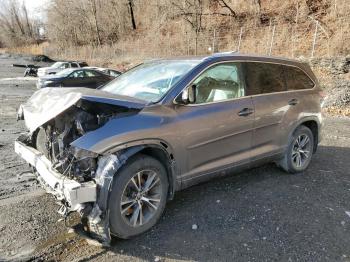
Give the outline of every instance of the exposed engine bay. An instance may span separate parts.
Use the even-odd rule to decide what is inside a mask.
[[[81,100],[78,104],[73,106],[56,117],[38,128],[33,137],[36,137],[34,146],[48,158],[53,163],[52,167],[62,174],[79,182],[83,182],[90,181],[95,175],[97,164],[97,154],[70,146],[72,142],[85,134],[98,128],[105,124],[109,119],[116,117],[122,117],[131,114],[135,111],[130,109],[112,105],[104,104]]]

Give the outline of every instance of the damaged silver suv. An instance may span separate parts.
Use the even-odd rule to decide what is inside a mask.
[[[248,56],[235,53],[221,53],[214,56],[152,61],[144,63],[130,70],[99,90],[71,88],[48,88],[37,91],[19,110],[18,119],[24,119],[29,132],[20,136],[15,143],[15,151],[30,164],[44,187],[62,202],[60,213],[65,216],[74,211],[79,211],[89,232],[108,244],[112,235],[122,238],[129,238],[144,232],[152,227],[160,217],[168,200],[174,198],[174,192],[208,179],[267,162],[274,162],[289,173],[302,172],[307,168],[320,140],[320,130],[322,123],[320,108],[320,90],[317,80],[308,65],[297,61],[268,57]]]

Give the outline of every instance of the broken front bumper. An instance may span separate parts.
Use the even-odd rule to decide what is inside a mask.
[[[76,211],[81,208],[83,203],[96,201],[96,185],[93,181],[82,183],[70,179],[64,176],[53,169],[50,161],[39,151],[19,141],[15,141],[15,152],[23,158],[27,162],[36,169],[38,175],[38,179],[42,184],[48,193],[54,194],[56,198],[64,203],[68,207],[68,211]]]

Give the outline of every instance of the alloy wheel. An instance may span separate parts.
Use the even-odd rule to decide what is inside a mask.
[[[294,166],[298,168],[302,168],[308,161],[310,157],[311,153],[311,145],[310,138],[305,134],[301,134],[295,139],[292,150],[292,162]]]
[[[122,197],[120,204],[120,211],[123,218],[130,226],[134,227],[138,227],[143,225],[147,223],[155,214],[159,207],[161,200],[161,192],[162,188],[161,183],[159,176],[155,171],[151,170],[143,170],[136,173],[128,182],[125,187],[123,192]]]

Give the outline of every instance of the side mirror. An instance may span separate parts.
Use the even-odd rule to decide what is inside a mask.
[[[193,84],[193,85],[189,87],[184,90],[183,91],[181,95],[181,102],[184,104],[195,103],[196,101],[196,85]]]

